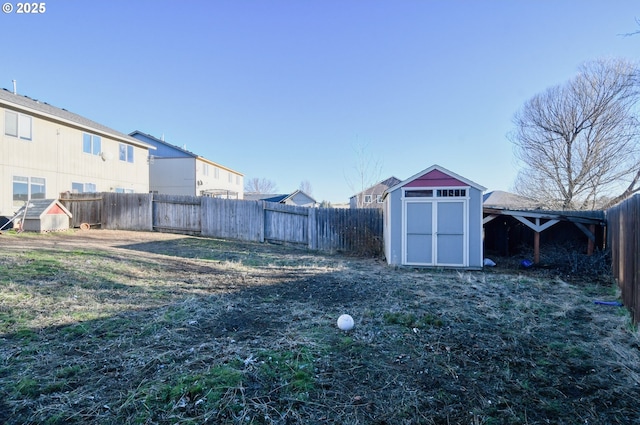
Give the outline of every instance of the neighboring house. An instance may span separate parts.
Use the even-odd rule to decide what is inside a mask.
[[[366,189],[351,197],[349,203],[349,208],[383,208],[383,203],[382,198],[385,191],[389,188],[401,182],[401,180],[392,176]]]
[[[10,217],[30,199],[57,199],[62,192],[149,192],[149,170],[147,161],[150,146],[136,139],[66,110],[4,89],[0,89],[0,184],[0,216]]]
[[[244,199],[249,200],[261,200],[269,202],[308,207],[316,207],[318,204],[315,199],[300,190],[297,190],[290,194],[268,194],[246,193]]]
[[[173,195],[206,196],[212,197],[234,199],[243,199],[244,178],[243,174],[184,149],[166,142],[153,136],[135,130],[129,135],[156,148],[153,154],[149,159],[149,171],[150,191],[154,193]]]
[[[384,197],[384,240],[385,256],[388,264],[419,266],[437,266],[478,269],[483,267],[482,222],[483,218],[482,197],[485,188],[438,165],[434,165],[426,169],[388,189]]]

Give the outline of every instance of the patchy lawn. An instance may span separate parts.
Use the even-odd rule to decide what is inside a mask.
[[[0,424],[200,424],[204,423],[285,424],[640,424],[640,340],[624,308],[594,304],[594,300],[617,300],[614,284],[558,277],[551,272],[511,271],[462,272],[388,267],[380,261],[321,254],[286,246],[244,243],[153,233],[96,230],[42,235],[3,233],[0,238]],[[357,324],[351,332],[340,331],[335,325],[338,315],[349,312]]]

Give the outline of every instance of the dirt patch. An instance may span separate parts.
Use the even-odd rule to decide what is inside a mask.
[[[621,424],[640,423],[640,340],[624,308],[594,304],[594,300],[617,300],[613,283],[587,279],[568,281],[564,272],[505,269],[476,272],[395,268],[375,260],[321,254],[289,246],[243,243],[167,234],[93,230],[44,235],[0,234],[0,422],[11,424],[33,423],[154,424],[194,423],[313,424]],[[334,323],[341,313],[350,313],[357,323],[353,331],[341,332]]]

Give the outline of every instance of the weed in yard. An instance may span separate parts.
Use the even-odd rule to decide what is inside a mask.
[[[431,314],[425,314],[418,316],[412,313],[396,312],[385,312],[382,317],[387,324],[397,324],[411,328],[421,329],[429,327],[440,327],[444,324],[441,319]]]
[[[31,378],[23,378],[15,384],[14,391],[21,396],[32,398],[34,398],[41,394],[40,387],[37,381]]]
[[[177,409],[195,409],[200,412],[213,411],[218,411],[223,408],[235,410],[239,407],[228,403],[222,406],[226,393],[241,387],[243,377],[238,365],[228,365],[224,364],[215,366],[199,374],[187,374],[174,378],[169,382],[157,388],[150,389],[145,404],[150,407],[156,406],[163,411],[171,411]]]
[[[282,351],[266,350],[261,353],[260,358],[260,376],[270,382],[272,387],[281,388],[283,393],[299,399],[304,399],[308,396],[308,392],[314,388],[314,359],[311,351],[303,346],[293,350]]]

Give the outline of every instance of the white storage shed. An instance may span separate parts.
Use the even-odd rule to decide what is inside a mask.
[[[482,210],[482,203],[484,187],[446,169],[438,165],[434,165],[389,188],[384,195],[384,249],[387,263],[397,265],[443,267],[478,269],[483,267]]]

